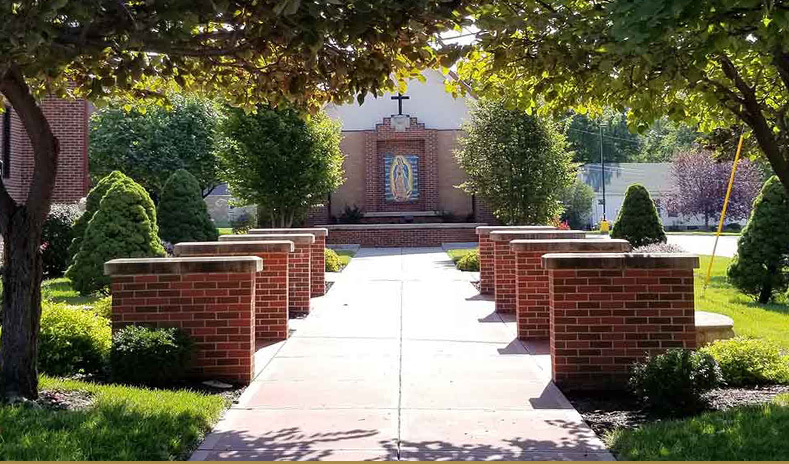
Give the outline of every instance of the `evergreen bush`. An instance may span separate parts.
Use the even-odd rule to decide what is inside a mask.
[[[113,171],[99,181],[95,187],[90,190],[86,199],[85,211],[75,222],[72,228],[73,239],[68,249],[69,263],[73,263],[74,258],[80,250],[83,238],[88,225],[94,214],[98,211],[101,200],[110,188],[118,181],[129,178],[120,171]]]
[[[634,248],[656,243],[666,243],[666,236],[654,203],[651,198],[646,188],[639,184],[633,184],[628,187],[622,206],[611,233],[611,238],[628,240]]]
[[[193,341],[182,331],[175,328],[151,328],[139,326],[127,326],[116,333],[113,338],[110,359],[111,372],[113,380],[126,383],[154,386],[167,386],[183,379],[188,369],[192,353]]]
[[[103,266],[105,262],[118,258],[162,257],[166,254],[158,235],[155,210],[150,196],[140,185],[127,178],[116,183],[112,186],[101,201],[99,208],[90,222],[84,236],[82,246],[66,274],[71,280],[75,289],[82,294],[89,294],[105,289],[110,282],[109,277],[104,275]]]
[[[161,238],[165,241],[174,244],[182,242],[207,241],[218,241],[218,232],[209,216],[206,204],[202,197],[202,193],[197,179],[185,169],[179,169],[169,177],[163,189],[158,207],[158,218]]]
[[[42,232],[42,261],[44,273],[49,277],[61,276],[68,266],[69,256],[69,248],[74,237],[74,224],[80,217],[82,213],[76,204],[53,204],[44,224]]]
[[[789,197],[779,179],[773,175],[764,185],[760,193],[755,200],[751,216],[738,242],[738,250],[727,271],[730,282],[742,292],[753,297],[763,304],[769,302],[775,294],[786,290],[789,283],[786,268],[789,261]]]

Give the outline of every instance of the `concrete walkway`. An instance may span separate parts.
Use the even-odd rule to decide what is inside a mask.
[[[314,299],[315,309],[308,318],[295,322],[296,330],[288,341],[264,349],[256,363],[266,363],[258,377],[194,455],[192,459],[293,460],[596,460],[613,458],[551,381],[544,367],[548,357],[534,355],[515,339],[515,326],[493,313],[493,301],[480,297],[465,274],[455,270],[446,254],[437,248],[423,249],[361,249],[325,297]]]

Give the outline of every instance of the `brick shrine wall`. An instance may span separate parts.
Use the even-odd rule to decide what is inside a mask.
[[[51,97],[45,97],[40,105],[48,120],[53,132],[58,139],[60,144],[58,168],[52,202],[57,203],[75,203],[87,194],[90,184],[88,173],[88,124],[89,108],[86,100],[68,100]],[[34,167],[33,150],[26,132],[15,110],[11,116],[11,138],[10,177],[3,179],[4,184],[15,201],[22,204],[26,199],[27,193],[33,177]],[[0,117],[0,127],[4,123]]]
[[[246,384],[252,380],[254,372],[255,332],[255,272],[239,273],[154,274],[112,275],[112,325],[114,331],[131,324],[158,327],[176,327],[185,331],[196,344],[191,375],[205,379],[219,379]]]
[[[477,236],[474,228],[446,228],[394,229],[379,229],[373,227],[362,229],[338,229],[330,228],[327,244],[358,244],[365,247],[437,247],[444,243],[457,242],[477,242]]]

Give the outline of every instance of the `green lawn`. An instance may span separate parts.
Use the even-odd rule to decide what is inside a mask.
[[[335,251],[338,255],[340,259],[341,267],[343,268],[347,266],[351,260],[355,255],[355,252],[354,252],[350,250],[335,250]]]
[[[65,391],[88,391],[93,397],[93,403],[85,409],[71,410],[38,409],[24,406],[0,406],[0,460],[163,460],[186,459],[216,422],[227,405],[225,399],[217,395],[208,395],[186,391],[153,390],[120,386],[109,386],[70,380],[60,380],[42,377],[41,389]]]
[[[223,235],[230,235],[234,232],[232,232],[232,228],[228,227],[226,227],[221,228],[217,228],[217,230],[220,236]]]
[[[468,248],[464,249],[450,249],[446,251],[454,263],[456,263],[464,256],[475,251],[477,248]]]
[[[772,404],[740,407],[720,412],[713,412],[682,420],[663,421],[628,430],[620,429],[606,437],[607,443],[620,460],[691,460],[695,461],[740,460],[784,461],[789,460],[789,441],[786,436],[789,429],[789,393],[776,398]]]
[[[785,348],[789,350],[789,304],[784,300],[777,303],[762,305],[758,304],[751,298],[740,293],[726,281],[726,272],[730,259],[722,257],[715,257],[710,285],[702,297],[702,289],[704,278],[706,274],[710,256],[701,256],[701,267],[696,270],[696,309],[723,314],[731,317],[734,321],[734,330],[739,335],[768,339],[776,342]]]

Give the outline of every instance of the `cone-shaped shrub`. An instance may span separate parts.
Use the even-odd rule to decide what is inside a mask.
[[[152,200],[146,190],[129,178],[116,182],[109,190],[101,201],[99,209],[89,223],[83,239],[82,245],[66,275],[72,280],[74,288],[82,294],[89,294],[105,289],[110,282],[109,277],[104,275],[103,266],[106,261],[118,258],[160,257],[166,255],[158,235],[158,227],[156,223],[156,215]]]
[[[109,189],[118,181],[124,179],[129,179],[126,175],[119,171],[113,171],[108,175],[101,179],[94,188],[90,190],[86,200],[86,210],[73,225],[72,232],[74,238],[68,248],[69,262],[73,264],[73,259],[80,250],[84,234],[90,221],[98,209],[102,199]]]
[[[741,291],[755,298],[761,303],[768,303],[775,293],[785,291],[789,282],[785,269],[789,263],[789,197],[779,179],[774,176],[768,180],[755,200],[751,216],[738,242],[738,250],[728,269],[727,273],[731,283]]]
[[[633,184],[627,189],[623,203],[611,233],[612,238],[628,240],[634,248],[650,244],[666,242],[666,235],[654,204],[646,188],[639,184]]]
[[[193,241],[216,241],[218,237],[218,231],[210,219],[205,202],[202,197],[200,187],[196,178],[186,170],[180,169],[171,175],[164,186],[158,207],[158,218],[161,238],[167,242],[174,243]]]

